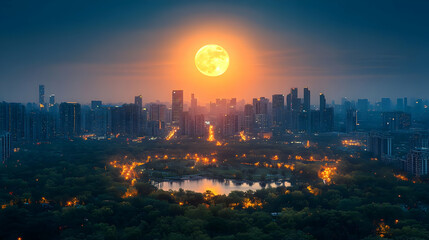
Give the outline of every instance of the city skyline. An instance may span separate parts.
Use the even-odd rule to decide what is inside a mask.
[[[292,87],[313,89],[312,98],[317,97],[317,92],[324,92],[331,100],[340,101],[341,97],[375,99],[379,96],[393,98],[398,97],[425,98],[429,82],[426,65],[429,49],[429,33],[426,27],[425,13],[429,4],[421,1],[406,5],[398,1],[369,1],[346,3],[333,1],[329,3],[269,1],[265,3],[254,1],[219,1],[215,2],[191,1],[179,3],[172,1],[146,2],[133,2],[117,7],[113,2],[87,3],[77,1],[72,3],[48,3],[43,6],[29,4],[24,8],[17,3],[7,3],[1,16],[0,100],[12,102],[31,102],[38,96],[34,89],[41,83],[55,91],[46,90],[47,94],[55,93],[58,101],[72,101],[89,102],[94,99],[102,99],[106,102],[117,103],[129,102],[129,96],[143,95],[143,101],[154,100],[168,101],[170,89],[184,89],[186,100],[191,93],[198,95],[201,103],[208,103],[211,99],[235,97],[249,101],[256,96],[270,96],[274,94],[284,94]],[[218,43],[227,50],[230,56],[230,66],[224,75],[214,78],[203,76],[194,65],[193,58],[199,48],[209,43]],[[50,20],[55,19],[55,26]]]

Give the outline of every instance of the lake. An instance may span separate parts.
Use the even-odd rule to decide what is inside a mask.
[[[238,182],[231,180],[221,180],[202,178],[200,179],[194,179],[179,181],[168,181],[158,182],[154,184],[158,188],[166,191],[170,190],[177,191],[181,188],[186,191],[187,190],[202,193],[208,190],[212,191],[216,195],[220,194],[220,195],[224,194],[227,195],[233,191],[246,191],[250,190],[254,191],[265,188],[273,188],[283,186],[287,187],[292,185],[286,181],[282,181],[275,183],[274,182],[265,184],[257,182],[253,183],[242,182]]]

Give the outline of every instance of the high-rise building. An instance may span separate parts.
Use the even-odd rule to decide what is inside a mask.
[[[253,108],[254,112],[256,128],[258,132],[264,132],[269,128],[268,124],[269,120],[268,111],[269,100],[264,97],[260,97],[262,98],[254,98],[253,101]]]
[[[254,113],[254,109],[253,105],[249,104],[246,104],[244,107],[244,131],[247,133],[252,133],[254,128],[255,117]]]
[[[300,103],[298,97],[298,89],[296,88],[291,88],[291,110],[295,111],[299,110],[300,106],[299,108]]]
[[[405,111],[404,106],[404,99],[402,98],[397,98],[396,110],[399,111]]]
[[[406,164],[407,172],[412,175],[417,176],[419,176],[428,175],[429,149],[427,148],[414,148],[416,149],[411,149],[409,153],[408,154]]]
[[[102,107],[102,101],[98,100],[94,100],[92,101],[91,102],[91,108],[92,110]]]
[[[45,103],[45,86],[43,85],[39,85],[39,103],[40,105],[44,105]]]
[[[360,113],[364,113],[368,112],[369,108],[369,100],[367,99],[358,99],[357,104],[357,109]]]
[[[390,131],[405,130],[410,128],[411,126],[411,116],[409,113],[401,112],[383,112],[382,115],[382,126],[383,130]]]
[[[381,109],[384,113],[385,112],[391,111],[391,99],[389,98],[382,98],[381,101]]]
[[[155,121],[166,122],[166,114],[167,108],[165,105],[161,104],[151,104],[149,107],[149,120],[151,121]]]
[[[11,136],[12,141],[19,141],[25,137],[25,108],[22,104],[18,103],[14,103],[0,102],[0,131],[9,132]]]
[[[63,136],[67,137],[71,137],[80,135],[81,131],[81,105],[77,103],[68,102],[64,102],[60,104],[60,132]]]
[[[280,94],[276,94],[272,96],[272,111],[273,125],[275,126],[279,126],[283,125],[284,117],[284,95]]]
[[[197,100],[192,92],[191,97],[191,105],[190,112],[193,116],[194,115],[197,113]]]
[[[310,110],[310,90],[308,88],[304,88],[304,101],[303,110],[307,112],[311,111]]]
[[[357,112],[355,109],[351,108],[346,110],[346,114],[345,131],[348,132],[352,132],[356,131],[357,123]]]
[[[55,94],[51,94],[49,98],[49,107],[53,107],[55,104]]]
[[[392,139],[390,136],[377,132],[372,132],[369,134],[368,141],[368,151],[372,153],[373,155],[379,159],[384,161],[390,159],[392,155]]]
[[[324,94],[322,93],[320,93],[320,102],[319,106],[321,107],[319,107],[321,112],[325,111],[326,107],[326,99]]]
[[[10,157],[11,149],[11,137],[10,133],[6,132],[2,132],[1,134],[0,132],[0,160],[3,164],[5,160]]]
[[[143,104],[142,95],[138,95],[140,96],[135,96],[135,103],[139,108],[141,111],[143,107]]]
[[[179,125],[180,119],[181,121],[181,116],[183,112],[183,90],[173,90],[172,93],[172,124],[175,125]]]

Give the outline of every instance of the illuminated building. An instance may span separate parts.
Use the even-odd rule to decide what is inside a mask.
[[[181,118],[181,116],[183,112],[183,90],[173,90],[172,93],[172,124],[175,125],[179,125],[179,122]]]
[[[254,98],[253,101],[253,106],[255,117],[255,122],[256,130],[259,132],[264,132],[268,130],[269,124],[268,126],[269,121],[268,110],[269,101],[266,97],[263,97],[259,98]]]
[[[102,107],[102,101],[97,100],[93,100],[92,102],[91,100],[91,108],[92,110]]]
[[[39,104],[41,105],[45,105],[45,86],[43,85],[39,85]]]
[[[254,110],[253,105],[249,104],[246,104],[244,107],[244,131],[247,133],[251,133],[253,132],[255,119],[254,118]]]
[[[55,95],[53,94],[51,94],[49,98],[49,107],[53,107],[55,104]]]
[[[11,149],[11,137],[10,133],[6,132],[2,132],[4,133],[0,133],[0,161],[3,162],[8,158],[10,157]]]
[[[404,130],[409,129],[411,126],[411,114],[403,112],[383,112],[382,115],[382,126],[383,130],[389,131],[393,131]]]
[[[391,159],[392,153],[392,139],[390,136],[377,132],[371,132],[368,138],[368,151],[372,153],[374,157],[384,161],[389,160]]]
[[[135,100],[134,104],[136,104],[139,108],[141,111],[143,107],[142,95],[138,95],[140,96],[135,96]]]
[[[67,137],[71,137],[80,135],[81,131],[81,105],[77,103],[64,102],[60,104],[60,132],[63,136]]]

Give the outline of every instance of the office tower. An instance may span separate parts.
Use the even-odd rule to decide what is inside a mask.
[[[236,98],[232,98],[228,101],[227,106],[227,114],[235,114],[236,112],[237,101]]]
[[[268,111],[269,100],[264,97],[260,97],[262,98],[254,98],[253,101],[253,108],[254,112],[256,128],[258,132],[262,132],[266,131],[269,126],[268,125],[269,120]]]
[[[367,112],[368,112],[369,108],[369,100],[367,99],[358,99],[357,105],[357,109],[360,113]]]
[[[4,161],[10,157],[11,149],[11,137],[10,133],[6,132],[1,132],[0,135],[0,160],[3,164],[4,162]]]
[[[175,125],[179,125],[179,122],[181,118],[181,116],[183,112],[183,90],[173,90],[172,93],[172,124]]]
[[[427,131],[418,131],[414,132],[410,140],[410,147],[413,148],[429,148],[429,132]]]
[[[401,112],[383,112],[382,115],[382,126],[383,130],[387,131],[391,131],[404,130],[409,129],[411,126],[411,116],[409,113]]]
[[[249,104],[246,104],[244,107],[244,131],[247,133],[252,133],[253,131],[255,118],[254,120],[254,109],[253,105]]]
[[[346,110],[346,114],[345,131],[348,132],[352,132],[356,131],[357,123],[357,112],[355,109],[351,108]]]
[[[64,137],[68,137],[79,136],[81,132],[81,105],[77,103],[67,102],[68,103],[64,102],[60,104],[60,132]]]
[[[49,107],[51,107],[55,105],[55,95],[53,94],[51,94],[49,98]]]
[[[283,125],[284,117],[284,95],[280,94],[276,94],[272,96],[272,107],[273,125],[276,126],[281,126]]]
[[[125,104],[122,106],[124,113],[124,135],[134,137],[138,137],[143,135],[143,130],[141,122],[141,110],[142,108],[137,104]]]
[[[45,103],[45,86],[43,85],[39,85],[39,103],[40,105],[44,105]]]
[[[142,95],[138,95],[140,96],[135,96],[135,104],[139,107],[140,111],[143,107]]]
[[[221,117],[221,119],[220,130],[223,137],[230,137],[235,135],[238,134],[239,130],[239,118],[237,114],[228,114]]]
[[[372,153],[374,157],[376,157],[381,160],[385,161],[390,159],[392,155],[392,139],[390,136],[377,132],[371,132],[368,137],[368,151]]]
[[[402,98],[397,98],[396,110],[399,111],[404,111],[404,99]]]
[[[418,176],[428,175],[429,149],[425,148],[414,148],[416,149],[411,149],[409,153],[408,154],[406,164],[407,172],[412,175],[415,176],[420,177]]]
[[[304,101],[303,110],[307,112],[311,111],[310,110],[310,90],[308,88],[304,88]]]
[[[381,109],[384,113],[385,112],[391,111],[391,99],[389,98],[382,98],[381,101]]]
[[[404,111],[407,112],[408,110],[408,102],[407,97],[404,97]]]
[[[100,107],[98,107],[92,110],[92,132],[97,136],[107,136],[109,129],[109,118],[110,114],[108,108]]]
[[[190,110],[191,114],[195,115],[197,112],[197,100],[192,92],[191,97],[191,106]]]
[[[167,108],[165,105],[161,104],[151,104],[149,107],[149,120],[151,121],[155,121],[166,122],[166,114]]]
[[[299,108],[300,102],[298,100],[298,89],[296,88],[291,88],[291,110],[295,111],[300,109]]]
[[[98,100],[94,100],[92,101],[91,102],[91,108],[92,110],[102,107],[102,101]]]
[[[291,94],[288,94],[286,98],[286,111],[291,111],[292,109],[292,105]]]
[[[22,140],[25,136],[25,108],[22,104],[18,103],[14,103],[0,102],[0,132],[4,131],[5,132],[9,132],[11,136],[12,141],[17,141]]]
[[[326,99],[324,94],[322,93],[320,93],[320,102],[319,106],[321,107],[319,107],[321,112],[325,111],[326,107]]]

